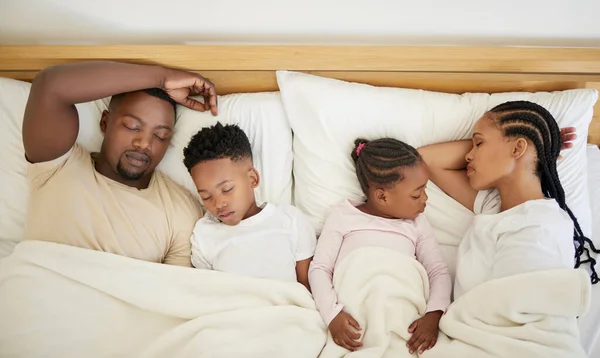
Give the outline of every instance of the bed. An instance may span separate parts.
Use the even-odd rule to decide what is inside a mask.
[[[170,66],[200,72],[215,83],[226,113],[219,120],[248,125],[254,151],[265,153],[275,151],[268,138],[278,138],[277,146],[289,148],[280,152],[278,158],[259,161],[260,169],[276,168],[264,175],[273,190],[258,192],[259,198],[296,204],[307,212],[317,230],[322,223],[324,203],[305,199],[312,192],[316,198],[324,195],[319,189],[330,190],[332,183],[320,183],[322,189],[301,173],[327,169],[294,160],[307,147],[316,148],[314,143],[302,143],[301,139],[318,125],[323,135],[321,142],[331,139],[331,132],[340,133],[334,124],[341,121],[328,114],[337,109],[321,103],[311,106],[312,111],[291,113],[290,108],[305,108],[310,106],[290,98],[304,90],[338,93],[379,96],[390,87],[389,94],[408,102],[438,100],[448,104],[449,108],[465,108],[465,115],[475,118],[480,108],[471,104],[480,101],[485,107],[511,93],[518,97],[525,93],[549,105],[581,98],[589,108],[579,116],[587,116],[587,140],[580,138],[575,152],[562,172],[572,171],[571,176],[565,179],[581,207],[576,209],[585,217],[594,242],[600,244],[600,151],[600,104],[597,100],[597,92],[600,88],[600,49],[523,48],[412,47],[276,46],[0,46],[0,77],[18,80],[22,90],[20,101],[26,100],[27,88],[24,83],[32,80],[38,71],[53,64],[90,60],[114,60]],[[579,318],[582,345],[590,356],[600,356],[600,304],[598,287],[594,285],[589,313]],[[174,139],[172,154],[162,169],[193,192],[193,187],[179,163],[179,151],[190,135]],[[9,228],[6,220],[1,222],[0,257],[9,255],[18,243],[18,228]],[[197,119],[184,111],[178,125],[188,134],[198,129]],[[97,116],[105,101],[80,106],[80,115]],[[445,127],[439,119],[449,120],[433,109],[435,122],[427,123],[415,130]],[[99,142],[98,134],[84,131],[79,136],[94,149]],[[337,194],[357,195],[354,183],[345,183]],[[452,139],[467,136],[469,123],[455,129]],[[441,129],[436,129],[430,138],[422,131],[426,143],[446,138],[437,134]],[[13,212],[7,203],[14,196],[3,196],[3,214]],[[572,106],[559,104],[555,107],[567,113],[578,113]],[[414,113],[405,108],[386,109],[399,112],[409,118]],[[350,170],[346,162],[343,167],[330,169],[334,173]],[[448,243],[447,257],[452,258],[454,244]],[[7,140],[16,132],[5,131],[0,138]],[[7,96],[0,96],[0,105],[6,106]],[[270,117],[257,127],[258,117]],[[281,101],[287,114],[278,113]],[[439,215],[434,204],[429,215]],[[361,120],[349,114],[345,121]],[[317,118],[320,122],[303,121],[308,117]],[[566,120],[560,124],[579,123],[576,117],[572,122]],[[15,114],[6,110],[1,115],[6,117]],[[8,174],[0,172],[3,180],[9,180]],[[396,88],[406,89],[411,92],[394,92]],[[347,148],[343,147],[338,155],[345,155]],[[239,111],[252,112],[246,118]],[[281,172],[288,173],[284,179],[279,178]],[[440,230],[441,237],[452,237]],[[24,193],[17,201],[25,201]],[[292,184],[292,164],[295,172]],[[370,127],[379,126],[376,120]],[[202,120],[213,121],[206,116]]]

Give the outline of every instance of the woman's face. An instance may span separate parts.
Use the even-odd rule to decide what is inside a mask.
[[[515,150],[515,140],[504,137],[502,132],[490,118],[489,115],[484,115],[475,125],[473,131],[473,149],[466,155],[467,167],[467,175],[471,185],[476,190],[483,190],[496,187],[498,182],[509,175],[514,171],[516,165]]]

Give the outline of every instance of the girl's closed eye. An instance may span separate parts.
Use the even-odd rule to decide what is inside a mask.
[[[421,194],[420,194],[416,196],[411,196],[414,200],[418,200],[421,196]]]

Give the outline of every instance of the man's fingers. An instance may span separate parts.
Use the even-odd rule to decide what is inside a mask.
[[[193,110],[197,110],[198,111],[203,112],[206,110],[205,105],[198,101],[194,99],[187,97],[182,101],[178,103],[182,105]]]
[[[218,100],[216,90],[216,88],[214,84],[208,80],[204,80],[202,88],[202,91],[201,91],[205,101],[205,107],[211,110],[211,112],[215,117],[218,113]]]

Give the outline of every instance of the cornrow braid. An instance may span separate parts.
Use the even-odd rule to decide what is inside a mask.
[[[366,194],[372,184],[389,185],[403,179],[400,170],[403,167],[412,167],[421,161],[421,157],[416,149],[405,143],[392,138],[384,138],[371,141],[359,138],[355,140],[351,156],[355,164],[357,177],[362,190]]]
[[[556,121],[549,111],[537,104],[526,101],[513,101],[498,105],[489,111],[491,119],[495,121],[506,137],[524,137],[530,140],[534,145],[538,154],[536,172],[541,181],[542,190],[545,197],[555,199],[561,208],[567,212],[574,224],[573,240],[575,247],[575,269],[584,264],[589,264],[591,272],[591,284],[597,284],[599,280],[595,267],[596,261],[590,253],[590,249],[593,253],[600,253],[591,240],[584,235],[576,218],[566,203],[565,193],[559,179],[557,168],[557,160],[560,153],[561,143],[560,130]]]

